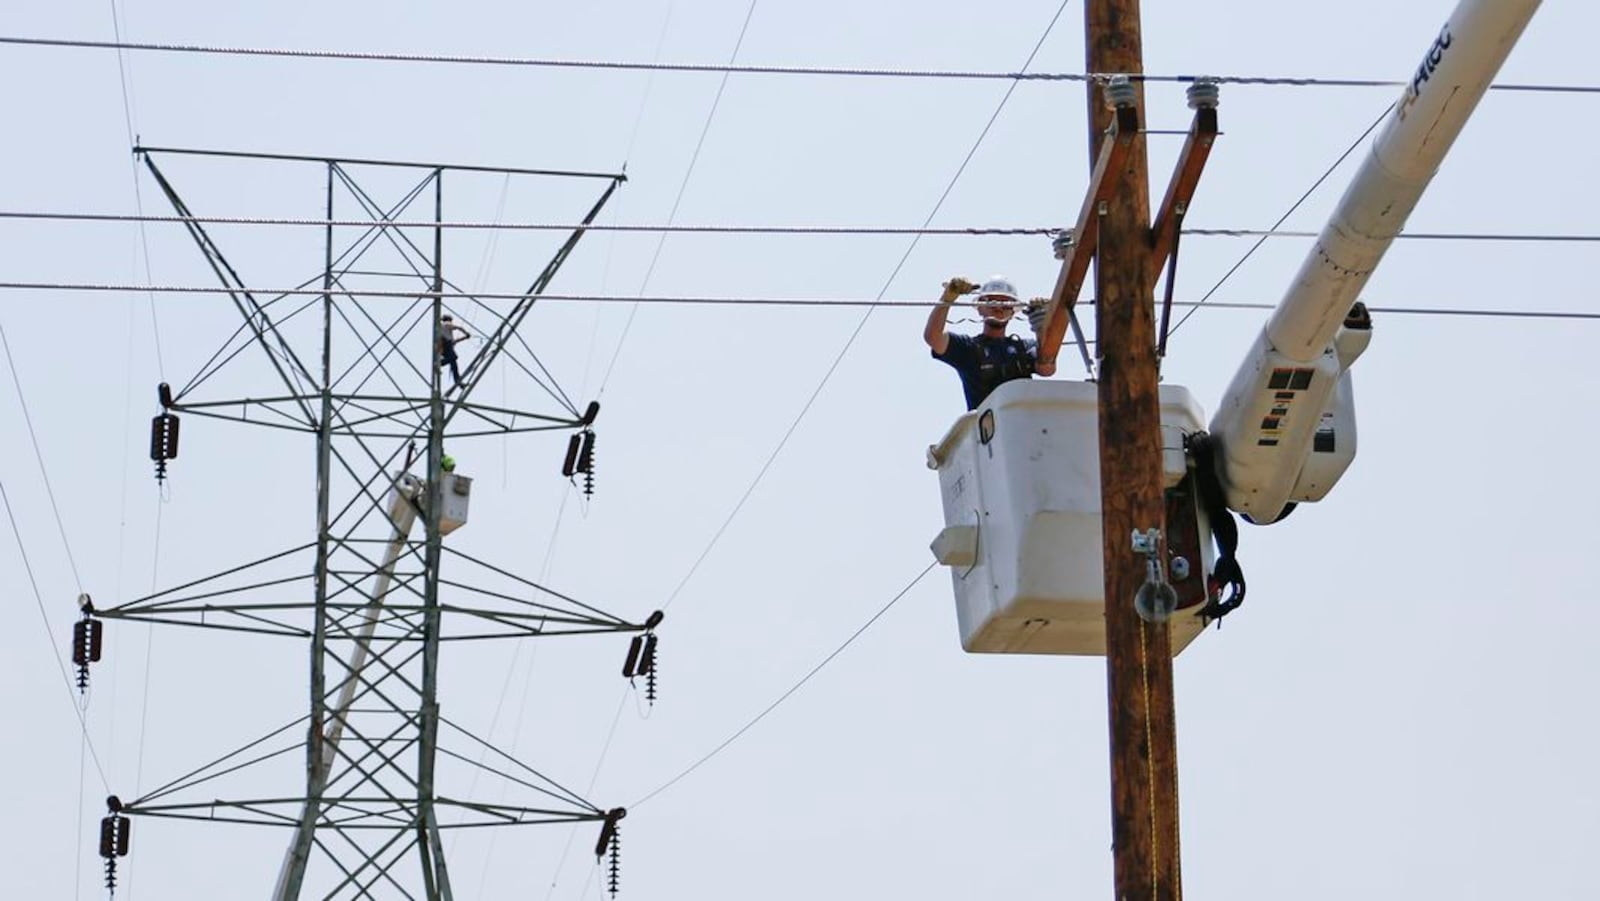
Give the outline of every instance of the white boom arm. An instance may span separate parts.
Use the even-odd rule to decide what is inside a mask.
[[[1541,0],[1462,0],[1427,52],[1295,278],[1234,377],[1209,429],[1222,446],[1218,464],[1229,506],[1261,524],[1278,520],[1292,500],[1320,500],[1354,454],[1353,409],[1347,367],[1365,344],[1367,334],[1336,341],[1362,289],[1410,215],[1439,166],[1538,7]],[[1320,428],[1331,439],[1333,424],[1344,419],[1351,425],[1337,467],[1320,466],[1316,479],[1309,472],[1313,440]],[[1369,328],[1362,315],[1345,333]]]
[[[341,686],[337,702],[328,714],[318,780],[325,784],[335,759],[346,721],[354,702],[370,652],[371,643],[392,581],[396,564],[404,550],[418,513],[418,500],[422,496],[424,483],[415,476],[404,474],[397,481],[390,498],[389,519],[393,526],[393,532],[386,546],[384,559],[375,576],[369,603],[363,612],[363,619],[347,665],[348,672]],[[273,894],[274,901],[292,901],[293,894],[288,883],[290,873],[295,869],[296,855],[308,850],[300,833],[314,823],[321,810],[309,799],[300,826],[292,839]]]

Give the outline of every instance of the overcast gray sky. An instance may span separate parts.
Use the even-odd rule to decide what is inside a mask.
[[[1356,369],[1361,455],[1329,500],[1242,536],[1250,602],[1176,661],[1186,891],[1193,898],[1594,898],[1600,889],[1590,858],[1600,816],[1593,695],[1600,616],[1590,586],[1598,323],[1378,314],[1373,345]],[[477,482],[472,522],[449,541],[630,619],[673,601],[661,630],[662,698],[650,715],[615,673],[627,642],[616,636],[486,646],[445,656],[445,710],[602,806],[633,805],[729,736],[826,656],[926,566],[941,507],[922,452],[962,409],[956,377],[926,356],[919,309],[877,309],[722,538],[684,581],[862,321],[863,309],[643,306],[620,347],[627,305],[548,304],[534,310],[524,336],[578,402],[601,397],[598,494],[586,504],[558,475],[563,436],[459,441],[451,451]],[[948,575],[937,569],[774,714],[624,821],[625,898],[1105,897],[1111,868],[1103,661],[965,655],[959,647]],[[128,54],[127,110],[113,52],[2,46],[0,209],[132,213],[136,205],[127,126],[152,145],[628,171],[607,222],[666,222],[721,76]],[[83,588],[103,604],[196,577],[313,536],[311,443],[191,418],[162,503],[144,453],[157,380],[186,381],[238,323],[223,299],[146,295],[4,290],[0,318]],[[676,213],[685,224],[921,225],[1007,89],[1007,83],[733,75]],[[9,532],[0,551],[9,815],[0,829],[0,856],[17,898],[97,897],[93,831],[107,789],[80,761],[79,727],[58,675],[78,591],[10,376],[0,377],[0,470],[49,619],[47,631]],[[127,0],[118,7],[125,40],[630,60],[726,62],[750,2],[228,4]],[[112,791],[132,797],[304,712],[305,649],[302,643],[111,623],[85,716]],[[909,238],[672,235],[647,282],[656,236],[593,234],[551,287],[564,293],[921,299],[951,275],[1009,274],[1028,293],[1047,293],[1057,266],[1045,237],[926,237],[890,282]],[[1447,0],[1197,4],[1150,0],[1143,10],[1150,73],[1407,78],[1453,5]],[[1411,221],[1416,232],[1595,233],[1594,95],[1495,92],[1488,96]],[[758,0],[738,59],[770,64],[1010,70],[1022,65],[1060,0],[978,4]],[[1223,87],[1220,139],[1186,224],[1198,228],[1269,227],[1394,99],[1394,88]],[[1087,178],[1082,85],[1026,82],[1017,87],[932,223],[941,226],[1046,226],[1069,221]],[[1407,242],[1395,246],[1364,297],[1372,306],[1591,311],[1593,252],[1587,244]],[[139,821],[122,897],[174,899],[265,896],[286,840],[279,831]],[[598,898],[586,828],[542,828],[461,837],[450,855],[458,898]],[[145,263],[135,225],[0,221],[0,281],[144,283]],[[197,213],[319,217],[319,184],[248,167],[172,163]],[[1500,80],[1591,85],[1600,8],[1553,1],[1538,13]],[[1204,310],[1175,335],[1164,375],[1213,408],[1264,312]],[[542,264],[549,236],[465,233],[446,248],[455,280],[486,291],[520,291]],[[461,179],[453,218],[570,222],[592,191]],[[315,234],[235,226],[216,231],[250,283],[282,287],[320,271]],[[13,4],[0,34],[111,39],[111,3]],[[1275,302],[1308,242],[1270,240],[1215,298]],[[1245,238],[1186,240],[1176,294],[1196,299],[1249,249]],[[149,280],[207,285],[203,260],[174,225],[149,226]],[[1035,71],[1082,71],[1082,10],[1074,0],[1043,44]],[[1148,89],[1150,128],[1187,126],[1181,86]],[[1316,230],[1351,171],[1345,166],[1284,227]],[[1152,136],[1151,167],[1160,189],[1182,138]],[[259,362],[234,375],[240,394],[272,387]],[[510,380],[487,394],[536,407],[540,396]],[[292,794],[301,787],[263,772],[249,790]],[[170,212],[143,175],[144,212]]]

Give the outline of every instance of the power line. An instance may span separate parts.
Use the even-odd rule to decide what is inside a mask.
[[[117,53],[117,63],[127,139],[132,146],[138,143],[134,120],[132,90],[123,51],[119,49]],[[130,159],[136,213],[141,217],[138,244],[147,281],[153,279],[148,238],[142,219],[144,212],[137,159]],[[164,363],[161,347],[157,314],[153,296],[148,298],[151,322],[158,372],[164,379]],[[110,0],[114,37],[121,43],[121,24],[116,0]]]
[[[254,226],[329,227],[445,230],[572,231],[656,233],[767,234],[863,235],[948,235],[1053,236],[1062,229],[1051,226],[1010,227],[1004,226],[934,227],[770,225],[726,225],[708,224],[678,225],[669,220],[667,224],[571,223],[481,221],[381,221],[369,219],[336,219],[264,217],[135,215],[125,214],[36,211],[0,211],[0,219],[59,221],[245,225]]]
[[[648,76],[634,118],[628,143],[622,156],[624,169],[633,152],[644,118],[655,77],[654,72]],[[574,491],[564,489],[555,517],[540,574],[541,583],[547,578],[554,558],[557,538],[566,506]],[[516,752],[527,707],[527,699],[532,687],[536,658],[530,657],[512,739],[512,752]],[[594,771],[583,796],[590,797],[610,748],[626,696],[625,691],[596,762]],[[583,391],[586,392],[599,334],[600,311],[596,308],[584,370]],[[674,4],[669,2],[656,40],[654,57],[659,60],[673,16]],[[568,836],[549,889],[552,895],[576,834],[575,830],[568,830]],[[480,898],[495,849],[498,832],[491,835],[489,851],[485,855],[480,877]],[[605,291],[610,273],[615,241],[614,237],[607,247],[601,278],[601,290]],[[515,657],[507,675],[507,683],[502,689],[502,701],[509,690],[509,681],[516,662]],[[746,31],[741,28],[740,43]],[[494,718],[498,720],[499,704]]]
[[[545,293],[533,295],[540,302],[570,302],[729,305],[872,307],[931,307],[936,303],[932,300],[831,299],[817,298],[751,298],[696,296],[631,296]],[[219,286],[141,285],[109,283],[31,282],[0,282],[0,290],[75,291],[106,293],[131,293],[150,292],[166,294],[212,295],[227,294],[235,290]],[[470,295],[455,291],[436,292],[424,290],[401,291],[351,288],[338,291],[341,296],[369,297],[399,299],[430,299],[436,296],[449,300],[468,298],[483,300],[520,300],[530,296],[518,293],[476,293]],[[321,297],[323,292],[318,288],[295,287],[283,289],[251,289],[254,293],[290,296]],[[969,302],[959,306],[975,306]]]
[[[684,73],[930,79],[1077,82],[1100,80],[1114,73],[996,71],[743,64],[681,63],[450,54],[427,54],[374,51],[317,50],[151,42],[100,41],[64,38],[0,36],[0,45],[271,58],[442,64],[563,69],[612,70]],[[1355,88],[1393,88],[1405,86],[1406,82],[1387,79],[1258,75],[1148,74],[1132,76],[1144,82],[1185,84],[1204,79],[1226,84],[1257,86]],[[1492,84],[1490,90],[1531,93],[1600,94],[1600,86],[1545,83]]]
[[[771,468],[817,400],[862,332],[876,308],[883,305],[882,300],[920,242],[922,235],[914,235],[886,279],[874,302],[868,305],[853,329],[788,427],[742,494],[702,551],[663,604],[663,610],[670,607],[720,540]],[[922,227],[930,225],[981,146],[1014,92],[1017,84],[1013,82],[1006,90],[923,222]],[[1054,28],[1070,0],[1062,1],[1022,65],[1024,71],[1030,66]]]
[[[1274,231],[1282,226],[1346,160],[1386,118],[1393,107],[1391,103],[1338,157],[1278,219],[1268,231]],[[1185,313],[1167,334],[1174,334],[1242,267],[1269,238],[1263,234],[1222,276],[1201,298],[1194,308]]]
[[[81,595],[84,590],[80,573],[70,546],[59,507],[50,481],[42,452],[26,401],[11,349],[3,325],[0,325],[0,347],[4,350],[21,412],[40,471],[41,479],[50,504],[61,541],[75,582]]]
[[[0,345],[4,350],[8,367],[25,424],[66,557],[80,596],[84,593],[82,580],[70,545],[39,442],[4,328],[0,325]],[[76,808],[78,829],[80,836],[83,816],[83,786],[84,758],[86,753],[93,754],[103,785],[108,781],[90,741],[84,708],[74,700],[73,706],[81,728],[78,795]],[[49,618],[36,584],[32,585],[51,651],[72,698],[72,688],[64,663],[56,653]],[[33,573],[7,496],[5,505],[30,582],[33,583]],[[81,886],[81,867],[75,867],[75,898]],[[0,494],[5,490],[0,484]]]
[[[1397,240],[1467,242],[1543,243],[1600,243],[1600,234],[1563,233],[1421,232],[1403,232],[1396,236]],[[1300,230],[1259,229],[1195,228],[1182,230],[1184,236],[1217,237],[1250,237],[1312,239],[1320,237],[1321,232]]]
[[[148,711],[150,675],[154,633],[153,625],[147,624],[141,708],[138,728],[137,757],[135,783],[136,791],[142,780]],[[130,157],[136,214],[139,218],[138,244],[146,282],[153,282],[153,276],[138,160]],[[132,147],[139,143],[134,121],[134,102],[128,63],[121,49],[116,53],[127,140]],[[165,382],[165,370],[155,292],[145,292],[149,313],[153,346],[158,374]],[[153,591],[160,554],[161,509],[158,501],[155,517],[152,580]],[[121,44],[121,21],[116,0],[110,0],[114,37]],[[120,590],[123,539],[127,524],[119,518],[118,585]],[[134,869],[130,866],[124,878],[126,895],[132,896]],[[122,514],[126,510],[127,475],[124,467],[122,498]],[[131,367],[132,332],[130,327],[130,349],[129,360]]]
[[[1425,315],[1455,317],[1589,321],[1600,320],[1600,312],[1586,312],[1539,310],[1404,307],[1369,306],[1368,310],[1373,313],[1389,315]],[[1268,303],[1234,302],[1208,302],[1206,306],[1217,309],[1272,310],[1276,304]],[[1192,302],[1186,305],[1200,307],[1200,302]]]
[[[853,643],[902,599],[936,566],[936,562],[928,565],[864,623],[793,685],[754,717],[715,747],[676,775],[629,806],[635,808],[659,795],[693,772],[745,734],[801,688]]]
[[[623,172],[632,157],[642,126],[652,91],[656,80],[655,73],[650,73],[645,80],[627,145],[623,154]],[[601,316],[597,308],[593,317],[580,394],[587,394],[599,339]],[[655,44],[652,60],[659,62],[675,9],[675,4],[669,0]],[[607,243],[600,279],[600,288],[604,292],[609,286],[612,270],[612,265],[617,243],[614,233]],[[625,198],[621,198],[611,206],[615,210],[625,202]],[[645,290],[641,282],[640,295]]]
[[[144,215],[84,212],[0,210],[0,220],[231,225],[300,227],[351,227],[368,229],[378,226],[386,229],[548,231],[568,232],[582,230],[600,232],[784,235],[983,236],[1055,236],[1063,231],[1057,226],[967,226],[963,227],[687,224],[526,222],[484,221],[381,221],[366,219],[278,218],[274,217]],[[1584,233],[1434,232],[1403,232],[1396,237],[1401,240],[1510,242],[1515,243],[1600,243],[1600,234]],[[1235,238],[1254,237],[1308,239],[1320,237],[1320,232],[1305,230],[1230,228],[1183,228],[1183,236]]]
[[[56,648],[56,640],[51,628],[51,624],[9,498],[2,481],[0,481],[0,502],[4,506],[21,560],[39,612],[47,643],[51,650],[51,656],[56,664],[69,700],[81,729],[83,740],[87,743],[89,754],[99,775],[103,787],[109,793],[109,782],[99,756],[88,734],[88,726],[83,712],[75,701],[72,681]]]
[[[624,688],[593,771],[585,796],[591,795],[616,734],[629,695],[632,691],[631,686]],[[549,901],[554,895],[558,886],[560,877],[571,850],[576,834],[576,830],[569,830],[567,840],[559,857],[545,899]]]
[[[729,75],[725,71],[716,91],[668,214],[668,225],[674,222],[699,159],[727,86]],[[609,362],[600,380],[596,397],[603,395],[640,308],[637,304],[630,309]],[[662,232],[657,242],[640,284],[639,294],[645,291],[661,258],[668,235]],[[748,32],[758,0],[751,0],[729,58],[730,65],[736,59]]]
[[[540,294],[539,302],[554,302],[762,307],[841,308],[930,308],[938,304],[936,300],[918,299],[715,297],[705,296],[663,296],[641,297],[608,295]],[[1497,308],[1423,307],[1368,306],[1372,312],[1396,315],[1438,315],[1468,317],[1570,320],[1600,320],[1600,313],[1556,310],[1521,310]],[[145,292],[204,295],[226,294],[229,289],[209,286],[135,285],[83,283],[46,283],[0,282],[0,290],[74,291],[125,293]],[[1272,310],[1275,304],[1263,302],[1215,302],[1201,301],[1174,301],[1176,307],[1251,310]],[[347,290],[339,293],[357,296],[408,299],[433,296],[434,292],[371,291]],[[303,288],[258,292],[289,295],[322,296],[321,289]],[[485,300],[517,300],[525,295],[477,293],[469,296]],[[451,292],[439,292],[446,300],[468,296]],[[956,302],[953,306],[976,308],[974,302]],[[1084,305],[1092,306],[1094,301],[1085,301]]]

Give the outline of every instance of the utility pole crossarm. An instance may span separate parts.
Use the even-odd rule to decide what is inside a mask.
[[[1148,277],[1152,285],[1157,281],[1177,241],[1177,236],[1219,131],[1217,111],[1213,102],[1197,109],[1167,191],[1152,225],[1152,250]]]
[[[1072,234],[1073,242],[1067,249],[1050,303],[1046,321],[1039,343],[1039,358],[1048,361],[1056,358],[1068,328],[1072,310],[1097,250],[1099,219],[1105,205],[1120,185],[1127,154],[1139,130],[1138,109],[1129,107],[1116,110],[1099,151],[1089,185]]]

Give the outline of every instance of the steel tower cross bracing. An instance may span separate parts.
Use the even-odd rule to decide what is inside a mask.
[[[535,583],[502,566],[451,547],[445,536],[466,522],[472,479],[453,470],[444,443],[475,436],[559,429],[591,435],[597,404],[579,412],[518,332],[520,325],[620,183],[622,175],[460,167],[463,174],[601,180],[601,194],[522,296],[499,306],[457,290],[444,269],[447,165],[262,155],[257,162],[322,166],[325,216],[332,223],[340,197],[353,201],[372,222],[341,247],[339,227],[324,227],[322,271],[302,284],[320,283],[321,295],[261,297],[254,293],[200,222],[183,223],[243,319],[235,334],[177,391],[162,385],[163,415],[187,414],[307,433],[315,438],[315,539],[123,604],[85,610],[87,617],[166,623],[304,639],[309,643],[309,713],[115,809],[118,815],[276,825],[290,836],[272,898],[452,898],[442,833],[445,829],[558,822],[603,824],[604,843],[614,837],[622,811],[600,809],[442,714],[439,705],[440,649],[445,642],[622,632],[652,633],[661,615],[631,622]],[[554,414],[475,403],[471,394],[495,364],[513,365],[563,409]],[[218,374],[252,356],[265,358],[283,391],[249,398],[206,397]],[[262,797],[223,790],[241,772],[282,762],[303,753],[303,789]],[[444,383],[445,314],[477,316],[486,339],[448,389]],[[464,799],[441,779],[440,762],[485,771],[524,796],[514,802]],[[364,166],[421,175],[396,203],[381,205],[355,176]],[[416,299],[375,304],[359,292],[364,278],[415,280]],[[135,149],[180,217],[191,210],[155,157],[205,152]],[[399,224],[425,199],[431,207],[431,244],[415,242]],[[395,271],[373,271],[373,258],[387,254]]]

